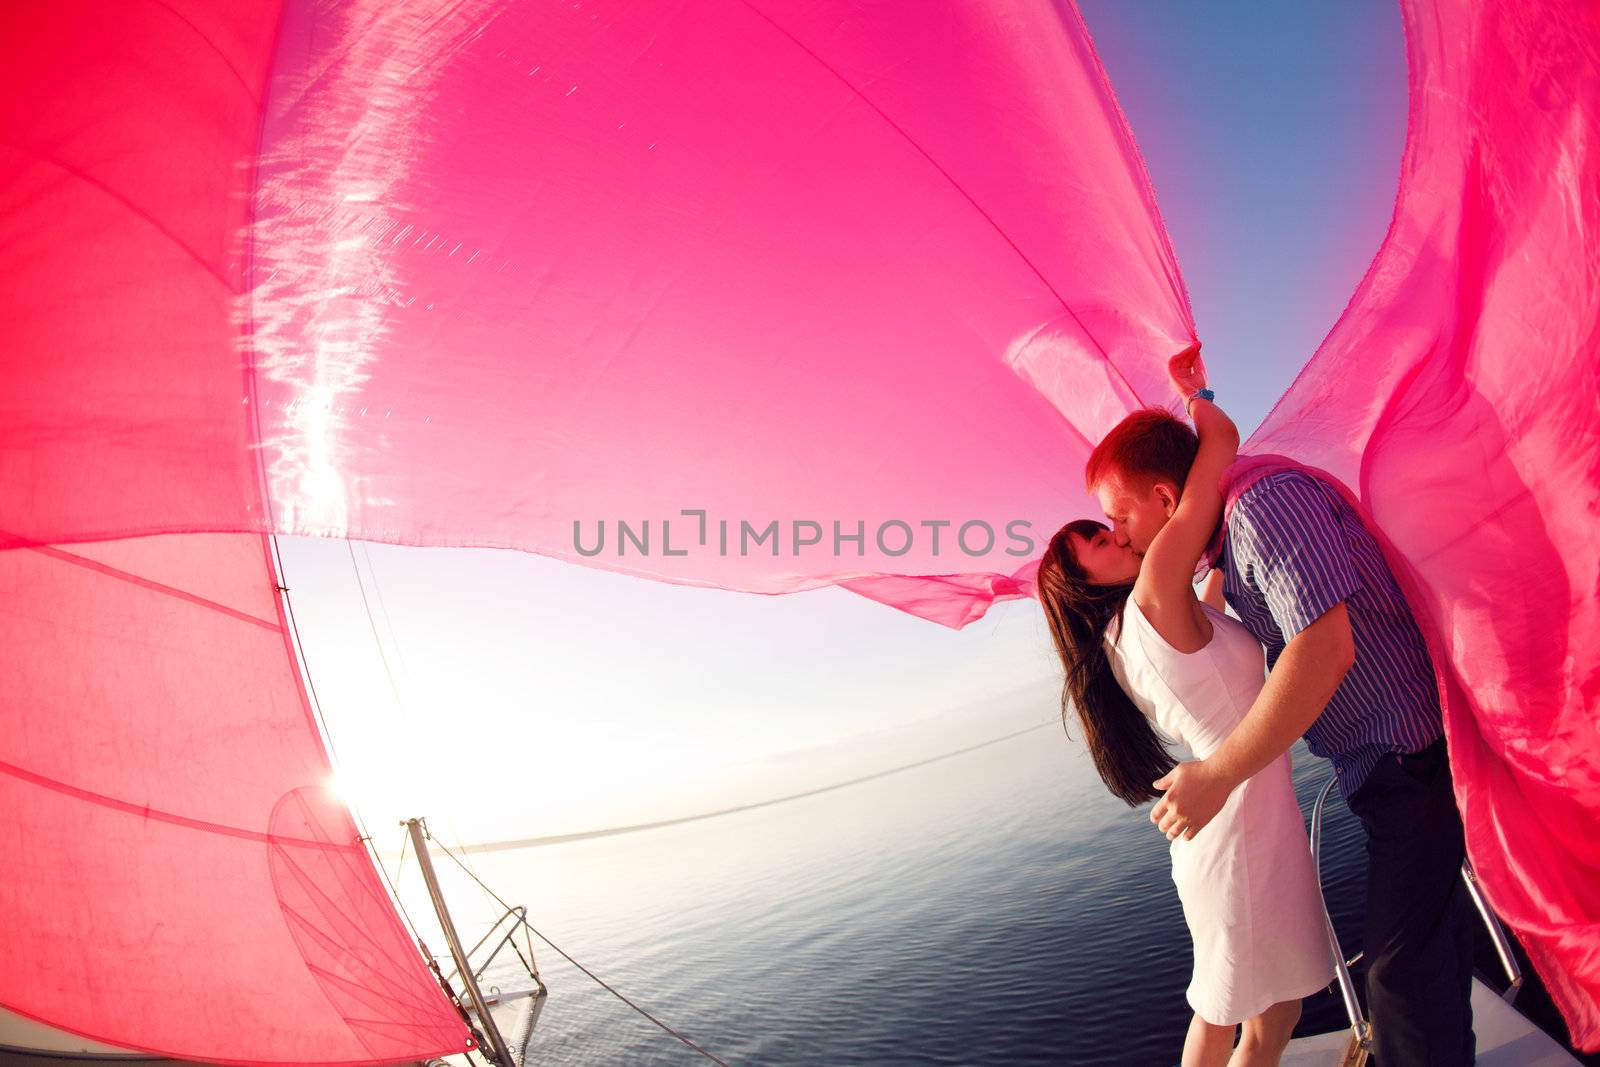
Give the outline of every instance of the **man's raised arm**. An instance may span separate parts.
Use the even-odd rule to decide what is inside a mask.
[[[1236,504],[1229,535],[1232,563],[1248,573],[1286,645],[1246,716],[1208,760],[1184,762],[1153,785],[1166,792],[1150,815],[1169,837],[1194,835],[1215,817],[1232,790],[1287,751],[1321,714],[1355,662],[1356,648],[1345,600],[1363,587],[1334,506],[1321,485],[1308,475],[1292,474],[1254,488]]]
[[[1154,785],[1167,791],[1150,815],[1170,840],[1181,832],[1188,839],[1213,819],[1234,789],[1292,747],[1321,713],[1355,661],[1355,646],[1345,605],[1340,602],[1295,636],[1286,646],[1246,717],[1208,760],[1184,762]]]

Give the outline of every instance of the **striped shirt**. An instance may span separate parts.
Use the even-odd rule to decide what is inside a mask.
[[[1268,667],[1273,667],[1288,641],[1340,602],[1345,602],[1356,649],[1354,665],[1304,737],[1311,753],[1331,760],[1345,799],[1354,794],[1385,753],[1420,751],[1444,733],[1433,664],[1418,626],[1376,542],[1336,490],[1310,474],[1292,470],[1265,475],[1241,495],[1228,514],[1221,560],[1225,597],[1248,629],[1266,646]]]

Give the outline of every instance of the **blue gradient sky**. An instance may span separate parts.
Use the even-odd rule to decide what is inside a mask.
[[[282,550],[309,662],[352,798],[379,836],[392,819],[423,813],[445,834],[468,841],[555,834],[684,815],[794,792],[916,760],[1053,718],[1060,674],[1033,600],[1004,603],[965,631],[953,632],[833,588],[775,598],[660,584],[511,552],[358,546],[285,538]],[[1082,0],[1082,11],[1143,152],[1187,282],[1215,389],[1245,432],[1256,426],[1336,320],[1383,237],[1392,209],[1406,114],[1403,37],[1398,10],[1386,0],[1343,0],[1336,4]],[[359,569],[376,623],[375,637],[355,577]],[[1065,743],[1058,732],[1040,730],[1040,743]]]
[[[1403,28],[1393,0],[1341,0],[1337,3],[1274,3],[1267,0],[1084,0],[1079,5],[1147,164],[1186,281],[1214,389],[1248,436],[1334,324],[1379,245],[1390,221],[1405,130],[1407,99]]]

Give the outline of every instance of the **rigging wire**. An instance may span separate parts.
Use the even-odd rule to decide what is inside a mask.
[[[476,1051],[492,1067],[494,1060],[484,1053],[485,1044],[482,1036],[472,1023],[458,997],[444,984],[435,959],[425,942],[382,858],[378,852],[375,839],[352,798],[340,798],[356,825],[370,860],[379,873],[389,895],[424,960],[440,980],[442,989],[460,1012],[477,1046]],[[275,568],[275,587],[283,602],[285,616],[298,660],[297,665],[305,683],[308,699],[331,762],[336,772],[341,764],[314,682],[295,615],[286,572],[276,533],[268,532]],[[402,844],[398,868],[403,869],[408,838]],[[407,714],[404,705],[400,702],[401,714]],[[396,683],[390,674],[391,688]],[[362,595],[364,607],[366,599],[364,589]],[[379,641],[380,657],[384,653]],[[398,689],[394,694],[399,703]],[[368,609],[369,624],[372,615]]]
[[[268,533],[276,569],[276,587],[282,599],[301,674],[304,679],[310,704],[327,750],[336,770],[342,765],[317,693],[295,615],[282,556],[276,533]],[[359,810],[351,798],[341,798],[356,824],[369,855],[382,877],[414,940],[421,944],[421,938],[417,927],[406,910],[398,891],[377,851],[375,840]],[[403,866],[404,853],[402,849],[401,860]]]
[[[396,704],[409,722],[410,716],[403,699],[383,641],[379,633],[367,594],[365,585],[355,553],[354,543],[346,538],[345,542],[354,573],[360,598],[389,687]],[[368,558],[370,568],[370,556]]]
[[[582,964],[529,923],[525,916],[520,920],[524,927],[602,988],[666,1033],[712,1062],[727,1067],[727,1063],[629,998]],[[383,647],[383,643],[355,554],[353,543],[347,539],[346,543],[360,592],[362,605],[375,641],[378,646],[381,661],[397,706],[416,732],[414,723],[402,697],[390,659]],[[501,907],[509,911],[515,910],[479,877],[475,870],[452,849],[433,835],[430,828],[427,835],[464,873]],[[370,582],[393,638],[394,632],[392,620],[388,614],[371,560],[363,544],[363,554],[367,556]],[[460,836],[452,824],[450,834],[459,842]],[[406,852],[403,843],[401,855],[402,865]],[[407,914],[406,918],[415,933],[415,926]],[[397,638],[395,644],[398,658],[399,648]],[[404,915],[404,904],[400,907]],[[388,882],[387,872],[383,875]]]
[[[286,572],[277,534],[268,532],[275,569],[275,586],[281,598],[300,673],[305,683],[309,703],[331,761],[336,772],[342,767],[343,762],[336,749],[311,672],[295,614]],[[372,843],[372,836],[360,813],[350,799],[341,797],[345,807],[350,811],[364,841]]]
[[[537,937],[602,988],[659,1028],[707,1059],[724,1067],[728,1067],[727,1063],[660,1019],[616,989],[574,958],[523,918],[522,923]],[[509,910],[510,906],[472,871],[453,850],[438,841],[440,850],[453,861],[496,902]]]
[[[304,681],[307,698],[332,768],[337,772],[342,766],[313,679],[296,617],[278,536],[265,464],[258,451],[256,469],[268,520],[266,538],[271,550],[269,561],[274,569],[273,585],[281,600],[299,674]],[[378,852],[374,838],[363,817],[351,798],[341,797],[342,804],[351,816],[370,861],[379,872],[390,896],[420,952],[437,976],[438,970]],[[493,1060],[484,1054],[482,1036],[473,1025],[453,991],[447,991],[477,1044],[479,1055],[492,1065]],[[249,365],[246,371],[247,401],[257,400],[255,366]],[[263,440],[260,404],[250,403],[257,441]],[[401,856],[402,867],[405,853],[403,845]]]
[[[362,604],[397,710],[405,721],[410,735],[413,741],[424,733],[404,698],[400,684],[396,676],[396,668],[409,677],[395,627],[387,609],[375,568],[365,542],[362,545],[362,554],[367,562],[367,575],[365,580],[356,558],[353,541],[345,539]],[[388,654],[368,597],[367,584],[369,580],[395,651],[393,662]],[[441,812],[452,839],[459,845],[463,843],[463,839],[448,809]]]

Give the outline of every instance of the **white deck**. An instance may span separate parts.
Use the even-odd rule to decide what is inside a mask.
[[[1551,1037],[1533,1025],[1480,981],[1475,979],[1472,999],[1474,1032],[1477,1038],[1477,1067],[1576,1067],[1577,1061]],[[1350,1031],[1345,1031],[1298,1039],[1292,1042],[1281,1062],[1282,1067],[1337,1067],[1350,1044]]]
[[[1577,1062],[1568,1052],[1480,982],[1475,980],[1473,992],[1474,1029],[1477,1036],[1477,1067],[1576,1067]],[[76,1059],[82,1062],[166,1063],[170,1062],[92,1042],[39,1024],[0,1009],[0,1063],[29,1063],[62,1065]],[[1348,1030],[1299,1039],[1292,1042],[1282,1061],[1282,1067],[1338,1067],[1350,1043]],[[542,996],[532,1004],[509,1003],[493,1012],[509,1043],[525,1036],[515,1031],[531,1028],[537,1021],[536,1011],[544,1006]],[[451,1063],[465,1063],[465,1057],[450,1057]],[[44,1051],[44,1055],[24,1053],[24,1049]]]

